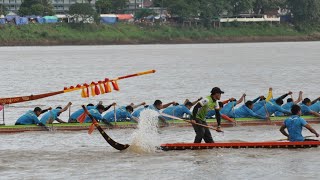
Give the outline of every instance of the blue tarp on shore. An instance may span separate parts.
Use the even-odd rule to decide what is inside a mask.
[[[101,21],[100,22],[104,24],[115,24],[117,21],[117,17],[101,17]]]
[[[15,17],[15,21],[16,25],[23,25],[28,24],[28,18],[24,17]]]
[[[58,22],[58,18],[55,16],[44,16],[43,19],[43,23],[57,23]]]
[[[5,24],[6,23],[6,19],[4,18],[0,18],[0,24]]]

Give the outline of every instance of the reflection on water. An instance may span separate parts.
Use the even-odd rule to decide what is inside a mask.
[[[12,124],[24,112],[37,106],[45,108],[49,106],[53,107],[66,105],[68,101],[73,101],[72,112],[89,102],[96,103],[101,100],[106,104],[116,101],[120,105],[146,101],[149,105],[156,99],[161,99],[164,103],[174,101],[182,102],[187,98],[191,100],[207,95],[213,86],[219,86],[226,92],[221,99],[233,96],[237,98],[245,91],[248,100],[267,93],[268,86],[273,86],[275,97],[292,89],[295,98],[300,90],[304,90],[304,97],[315,98],[319,96],[318,86],[319,76],[319,42],[297,43],[261,43],[237,44],[168,45],[114,46],[6,47],[0,47],[0,97],[7,97],[43,93],[60,90],[65,86],[100,80],[106,77],[110,78],[155,68],[158,73],[119,81],[120,91],[87,99],[80,98],[80,92],[73,92],[35,101],[6,106],[6,124]],[[293,150],[281,149],[220,149],[197,151],[181,151],[163,152],[158,150],[152,153],[119,152],[111,148],[97,131],[90,136],[86,131],[79,132],[36,132],[4,135],[0,135],[0,174],[3,179],[61,179],[67,177],[71,179],[225,179],[293,179],[316,179],[320,175],[318,169],[320,162],[318,148]],[[269,126],[260,127],[242,127],[226,128],[224,134],[213,133],[215,141],[241,140],[246,141],[266,141],[282,139],[277,127]],[[163,128],[158,133],[161,143],[178,142],[192,142],[195,134],[192,128]],[[115,140],[122,143],[131,143],[134,130],[124,129],[122,130],[109,130],[108,134]],[[68,112],[61,114],[62,119],[68,119]],[[319,130],[320,125],[314,127]]]

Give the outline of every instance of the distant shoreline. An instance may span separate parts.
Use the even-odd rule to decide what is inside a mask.
[[[0,27],[0,46],[49,46],[72,45],[129,45],[152,44],[190,44],[213,43],[239,43],[262,42],[285,42],[308,41],[320,41],[320,34],[318,31],[302,32],[296,30],[292,27],[287,25],[247,25],[236,27],[226,27],[215,29],[181,27],[165,26],[145,26],[122,24],[110,26],[106,25],[86,24],[82,25],[76,24],[71,25],[67,24],[44,24],[46,25],[32,24],[34,25],[17,26],[9,25]]]
[[[272,36],[268,37],[264,36],[265,37],[259,36],[250,36],[248,37],[219,37],[204,39],[200,39],[196,40],[192,39],[176,39],[168,40],[146,41],[136,40],[128,41],[124,40],[124,41],[92,40],[75,40],[67,41],[63,40],[61,41],[57,40],[41,41],[22,41],[24,40],[5,42],[0,42],[0,47],[11,46],[53,46],[76,45],[133,45],[156,44],[209,44],[214,43],[212,44],[219,43],[249,43],[262,42],[260,43],[267,42],[295,42],[316,41],[320,41],[320,36]]]

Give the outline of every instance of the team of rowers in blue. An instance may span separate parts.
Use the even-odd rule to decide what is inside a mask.
[[[236,118],[250,118],[250,117],[269,120],[269,117],[273,115],[276,116],[293,115],[288,119],[299,119],[299,121],[311,131],[315,131],[300,118],[299,115],[312,115],[320,117],[320,97],[312,101],[308,98],[305,98],[302,102],[302,92],[299,92],[299,96],[297,100],[292,99],[292,92],[289,92],[277,98],[272,98],[272,88],[269,88],[269,92],[268,97],[260,96],[253,100],[249,100],[236,109],[235,107],[245,100],[246,94],[242,95],[239,100],[232,98],[225,101],[220,101],[221,96],[224,92],[217,87],[214,87],[211,92],[211,95],[204,98],[200,98],[193,102],[191,102],[187,99],[184,103],[180,105],[174,101],[163,105],[161,100],[156,100],[152,105],[148,105],[144,102],[137,105],[131,104],[126,106],[122,106],[111,111],[107,112],[112,106],[116,107],[116,103],[113,103],[105,107],[100,101],[97,105],[89,104],[88,103],[87,108],[90,114],[98,121],[111,125],[110,122],[121,121],[130,121],[137,122],[139,121],[140,113],[145,109],[151,109],[160,112],[161,109],[163,114],[165,114],[180,118],[188,119],[192,119],[192,122],[207,125],[206,120],[213,117],[217,118],[217,132],[221,131],[221,117]],[[64,108],[58,107],[55,109],[50,108],[43,110],[37,106],[34,110],[30,110],[23,115],[16,121],[16,125],[24,125],[33,124],[44,125],[53,123],[55,120],[61,123],[67,123],[58,118],[60,114],[68,109],[72,104],[70,101]],[[196,134],[195,143],[199,143],[203,140],[208,143],[213,142],[209,129],[201,126],[193,125]],[[77,123],[77,118],[84,112],[83,108],[73,112],[69,118],[68,123]],[[173,118],[159,115],[159,119],[165,124]],[[291,125],[284,123],[285,125],[281,127],[281,132],[285,135],[289,135],[285,133],[284,128],[289,128]],[[283,105],[283,100],[291,94],[291,98],[287,98],[287,103]],[[297,138],[288,138],[293,141],[301,139],[302,135]],[[91,120],[88,116],[85,122],[89,123]],[[41,118],[37,118],[42,114],[43,114]],[[144,107],[137,108],[142,105]],[[190,110],[194,107],[192,111]]]

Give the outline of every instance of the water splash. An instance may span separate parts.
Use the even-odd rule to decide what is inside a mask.
[[[148,109],[144,109],[141,113],[139,118],[140,120],[136,131],[133,133],[132,138],[132,142],[128,150],[129,151],[137,153],[151,153],[156,151],[156,147],[160,145],[160,140],[158,132],[158,119],[159,113],[153,110]]]

